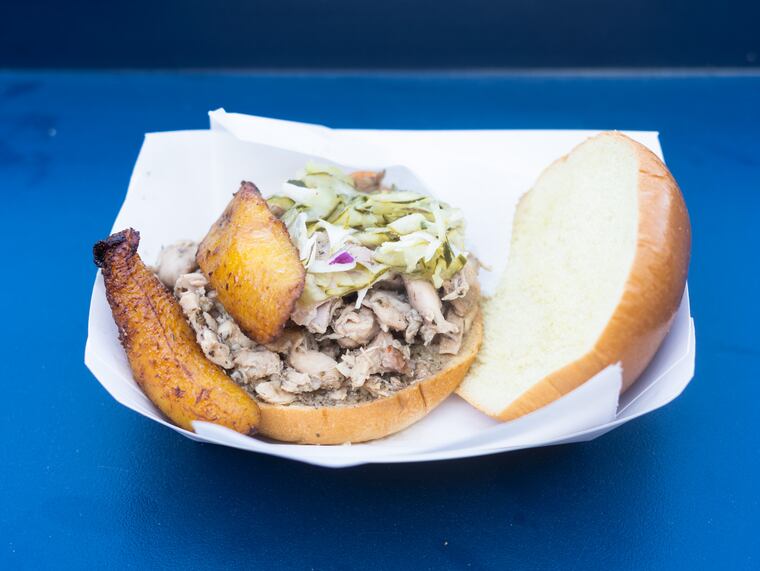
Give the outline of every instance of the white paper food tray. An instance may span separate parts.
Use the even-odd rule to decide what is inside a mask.
[[[325,127],[216,111],[210,113],[211,130],[147,134],[135,166],[125,201],[113,227],[114,232],[130,226],[141,231],[140,255],[149,263],[155,261],[161,246],[185,238],[200,240],[244,179],[253,181],[267,197],[310,160],[333,163],[349,168],[386,168],[388,179],[407,189],[427,190],[465,212],[468,245],[492,271],[480,273],[485,294],[492,293],[506,263],[514,208],[519,197],[528,190],[543,168],[597,131],[412,131],[332,130]],[[619,401],[620,367],[611,366],[568,395],[537,411],[509,423],[497,423],[454,395],[417,424],[393,436],[369,443],[338,446],[311,446],[280,443],[244,436],[216,425],[196,421],[194,434],[169,423],[134,383],[105,295],[102,279],[98,273],[92,292],[85,362],[100,383],[119,403],[192,439],[224,445],[330,467],[342,467],[368,463],[410,462],[468,457],[552,444],[589,440],[639,416],[663,406],[680,394],[694,375],[695,333],[687,291],[671,330],[655,358],[633,387]],[[625,132],[661,156],[656,132]]]

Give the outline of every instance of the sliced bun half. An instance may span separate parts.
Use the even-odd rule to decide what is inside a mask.
[[[298,405],[276,405],[259,402],[261,421],[257,428],[260,434],[277,440],[305,444],[337,444],[363,442],[383,437],[399,431],[418,421],[450,395],[458,386],[474,361],[483,337],[483,323],[480,315],[473,323],[462,344],[460,352],[449,359],[442,370],[390,396],[354,405],[345,405],[329,407],[314,407]]]
[[[472,371],[458,389],[458,394],[483,412],[502,420],[514,419],[551,402],[573,390],[610,364],[622,362],[624,391],[646,368],[668,331],[683,295],[690,253],[690,223],[681,191],[665,165],[647,148],[618,132],[605,132],[586,141],[544,171],[533,188],[520,201],[515,215],[509,261],[496,295],[485,303],[485,342]]]

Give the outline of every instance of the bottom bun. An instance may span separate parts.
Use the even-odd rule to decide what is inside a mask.
[[[384,437],[404,429],[419,420],[436,407],[457,388],[467,373],[477,354],[481,344],[483,333],[482,317],[478,315],[464,340],[459,353],[451,357],[444,368],[437,373],[421,380],[390,396],[354,405],[327,407],[314,407],[299,405],[276,405],[259,402],[261,421],[257,428],[259,434],[281,441],[305,444],[338,444],[363,442]]]

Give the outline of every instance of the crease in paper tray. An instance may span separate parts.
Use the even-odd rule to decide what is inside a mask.
[[[159,133],[147,135],[131,177],[128,193],[113,228],[118,230],[130,225],[142,231],[141,254],[149,263],[156,258],[161,245],[183,238],[201,238],[243,178],[261,183],[262,189],[275,188],[309,158],[354,167],[398,165],[393,176],[407,176],[409,184],[434,189],[437,196],[464,209],[472,248],[494,271],[483,276],[484,289],[491,292],[507,259],[513,206],[545,166],[595,132],[588,131],[339,131],[324,127],[214,111],[210,114],[212,130]],[[401,462],[466,457],[520,448],[592,438],[670,401],[682,391],[693,375],[694,339],[687,292],[671,331],[649,369],[618,405],[619,367],[610,367],[571,393],[547,407],[511,423],[500,424],[473,409],[458,397],[451,397],[429,415],[403,432],[378,441],[350,446],[310,446],[274,443],[241,435],[219,426],[198,422],[195,434],[171,425],[137,387],[130,373],[105,297],[101,277],[94,283],[85,362],[99,381],[118,402],[191,438],[326,466],[345,466],[371,462]],[[628,134],[661,155],[656,133],[636,132]]]

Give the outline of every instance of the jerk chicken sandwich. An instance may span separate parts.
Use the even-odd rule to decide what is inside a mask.
[[[155,269],[144,266],[137,253],[139,234],[130,228],[95,245],[95,263],[103,269],[106,291],[135,379],[152,401],[175,423],[192,430],[192,420],[204,420],[288,442],[331,444],[368,441],[399,431],[423,417],[458,387],[478,352],[482,337],[477,259],[465,250],[463,217],[458,210],[430,196],[384,185],[384,173],[364,171],[347,175],[335,167],[310,164],[276,194],[265,200],[254,184],[245,181],[201,243],[183,241],[163,248]]]

